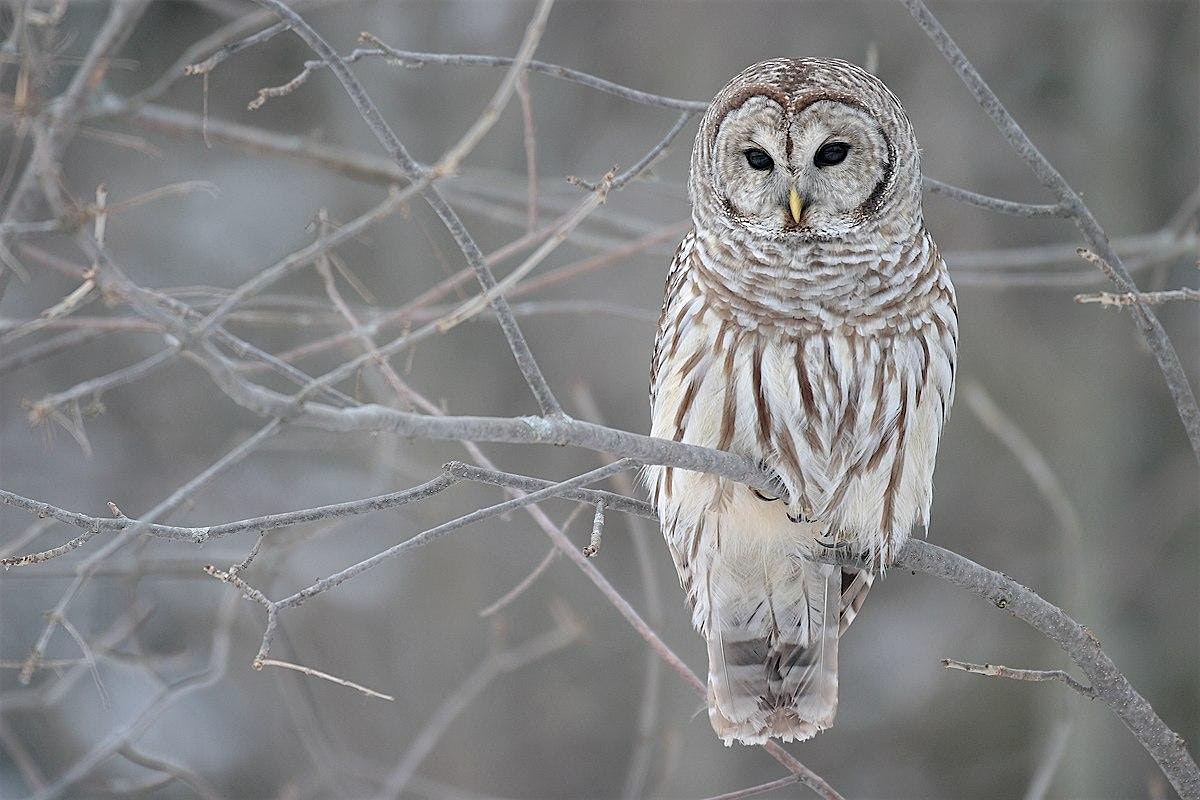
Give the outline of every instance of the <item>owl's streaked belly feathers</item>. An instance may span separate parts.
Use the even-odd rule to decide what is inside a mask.
[[[648,469],[652,495],[678,563],[692,563],[701,547],[717,547],[719,543],[698,541],[706,531],[721,529],[719,547],[809,553],[819,535],[848,544],[886,566],[915,526],[928,524],[935,453],[953,393],[957,322],[954,295],[942,261],[924,231],[895,256],[912,267],[898,292],[874,284],[873,272],[835,263],[821,264],[825,271],[858,273],[859,294],[850,289],[838,302],[772,292],[731,291],[700,262],[695,236],[685,237],[671,269],[652,369],[652,436],[740,453],[776,471],[792,503],[764,502],[746,486],[704,474],[669,468]],[[728,522],[717,526],[700,524],[704,516]],[[783,283],[761,281],[764,287]]]

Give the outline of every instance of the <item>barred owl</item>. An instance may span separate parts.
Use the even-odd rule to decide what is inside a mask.
[[[953,397],[958,329],[954,291],[938,249],[923,225],[918,144],[898,99],[878,78],[843,60],[807,58],[770,60],[745,69],[715,97],[703,119],[693,148],[689,189],[694,227],[681,241],[669,272],[651,368],[652,436],[743,454],[774,477],[777,492],[764,492],[708,474],[665,467],[648,468],[645,476],[694,621],[709,646],[708,703],[711,724],[724,743],[804,740],[831,726],[837,708],[837,642],[861,606],[875,574],[889,565],[915,526],[928,526],[936,448]],[[840,548],[862,555],[869,569],[839,567],[809,559]]]

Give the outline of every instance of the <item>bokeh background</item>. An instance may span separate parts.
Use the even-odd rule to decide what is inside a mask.
[[[522,513],[482,523],[373,570],[285,614],[274,654],[395,695],[393,704],[287,671],[250,669],[264,623],[261,607],[238,600],[224,676],[167,708],[137,738],[141,751],[187,766],[223,798],[369,797],[488,654],[553,628],[556,609],[567,607],[583,628],[571,645],[486,683],[423,758],[406,796],[610,798],[627,791],[631,765],[643,758],[645,797],[702,797],[767,781],[784,773],[761,749],[721,746],[690,688],[669,671],[650,677],[643,642],[571,563],[558,558],[527,592],[489,621],[477,613],[523,578],[548,552],[548,539]],[[1162,379],[1125,311],[1074,303],[1074,294],[1108,287],[1071,252],[1080,242],[1069,221],[1010,218],[929,195],[925,213],[959,287],[962,339],[959,401],[943,439],[929,539],[1021,580],[1086,624],[1173,730],[1200,743],[1200,556],[1196,465]],[[1062,687],[977,677],[941,668],[940,658],[1047,668],[1068,665],[1054,645],[989,604],[929,577],[894,572],[879,584],[841,647],[841,708],[835,729],[790,750],[849,798],[1019,798],[1061,745],[1049,798],[1171,797],[1152,761],[1111,713]],[[1035,141],[1088,202],[1146,289],[1197,285],[1195,234],[1170,247],[1140,237],[1162,230],[1200,184],[1200,6],[1198,2],[936,2],[930,5]],[[564,0],[554,8],[537,57],[650,91],[703,101],[746,64],[781,54],[878,59],[878,71],[904,102],[921,140],[926,175],[1008,199],[1050,201],[898,2],[612,2]],[[24,688],[17,671],[92,544],[61,559],[0,573],[0,797],[32,795],[29,772],[50,782],[143,711],[158,687],[147,666],[172,681],[205,666],[229,587],[202,574],[201,564],[240,562],[253,536],[196,546],[153,540],[122,551],[85,584],[66,616],[96,653],[100,692],[86,665],[40,669]],[[309,240],[317,209],[342,222],[378,203],[384,187],[293,159],[254,153],[121,118],[90,118],[64,159],[64,188],[86,201],[103,182],[113,202],[179,181],[208,181],[220,192],[171,196],[111,217],[107,246],[136,282],[156,288],[234,287]],[[165,346],[161,332],[119,330],[0,375],[0,487],[71,509],[104,516],[106,500],[137,517],[216,460],[263,424],[217,391],[203,370],[184,360],[78,406],[86,447],[54,420],[31,426],[24,404],[148,357]],[[647,365],[671,242],[663,242],[528,299],[593,304],[526,306],[521,323],[569,413],[642,433],[647,427]],[[418,484],[464,450],[455,444],[288,428],[195,496],[171,521],[199,525],[369,496]],[[580,197],[564,176],[596,177],[614,164],[629,165],[664,134],[675,115],[535,74],[531,79],[541,220],[552,219]],[[208,79],[207,113],[217,119],[380,154],[338,83],[326,73],[254,113],[245,109],[259,87],[286,82],[311,53],[287,34],[228,59]],[[305,15],[344,53],[363,30],[403,49],[512,55],[533,9],[532,2],[364,1],[308,6]],[[418,506],[279,532],[244,577],[277,598],[444,520],[502,498],[493,488],[464,485]],[[392,359],[406,381],[450,413],[516,416],[536,410],[494,322],[482,317]],[[374,60],[355,68],[416,158],[432,162],[474,122],[504,73],[464,67],[399,68]],[[337,251],[374,303],[340,287],[365,316],[400,305],[463,265],[458,251],[430,211],[418,202]],[[516,100],[445,190],[487,252],[526,232],[526,158]],[[700,675],[705,657],[658,534],[611,512],[598,566]],[[611,196],[536,273],[593,256],[686,220],[685,177],[694,121],[648,177]],[[248,2],[153,2],[103,87],[120,97],[147,87],[193,43],[251,7]],[[311,268],[275,287],[229,329],[273,353],[344,329]],[[966,400],[978,386],[1043,455],[1078,517],[1077,531],[1057,516],[1029,472]],[[193,797],[196,789],[117,756],[102,763],[64,796]],[[14,280],[0,303],[0,334],[62,299],[78,281],[34,261],[29,282]],[[565,448],[483,445],[502,470],[562,478],[599,465],[597,454]],[[58,94],[107,12],[106,2],[72,2],[60,26],[55,69],[38,94]],[[21,552],[54,547],[79,531],[51,524],[29,540],[29,515],[0,510],[0,547],[25,537]],[[1160,311],[1188,370],[1197,375],[1197,307],[1178,303]],[[201,79],[182,79],[157,103],[198,115],[205,101]],[[27,157],[27,143],[6,99],[0,163]],[[367,400],[397,402],[373,371],[341,387]],[[360,352],[352,344],[296,363],[316,375]],[[31,242],[68,261],[85,261],[67,236]],[[79,659],[79,644],[58,629],[46,658]],[[63,330],[55,329],[0,344],[0,360]],[[128,309],[93,301],[79,317],[129,318]],[[591,524],[586,509],[567,530],[583,546]],[[110,634],[133,615],[139,626],[115,645]],[[543,506],[559,522],[574,508],[560,500]],[[646,565],[660,597],[657,613],[641,573]],[[179,295],[199,303],[212,291]],[[810,796],[794,786],[776,796]]]

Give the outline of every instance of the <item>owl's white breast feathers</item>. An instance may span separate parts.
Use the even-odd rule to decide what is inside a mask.
[[[908,258],[914,262],[907,280],[889,284],[866,271],[866,297],[837,296],[817,313],[799,301],[792,316],[777,305],[787,298],[778,285],[751,304],[742,294],[712,288],[710,274],[694,257],[693,238],[685,239],[671,270],[652,370],[652,435],[742,454],[777,472],[792,503],[765,503],[746,487],[698,473],[661,467],[647,471],[669,542],[673,529],[681,539],[671,544],[691,552],[718,543],[686,541],[683,531],[720,530],[720,547],[811,550],[820,531],[849,543],[884,564],[891,559],[915,525],[927,525],[936,448],[953,390],[957,324],[953,292],[937,251],[922,231],[921,241],[907,245]],[[700,525],[703,515],[718,515],[720,526]]]

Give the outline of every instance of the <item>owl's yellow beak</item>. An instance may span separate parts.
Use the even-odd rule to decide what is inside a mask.
[[[791,188],[789,192],[789,199],[788,197],[790,212],[793,220],[796,224],[800,223],[804,208],[804,204],[802,199],[795,188]]]

